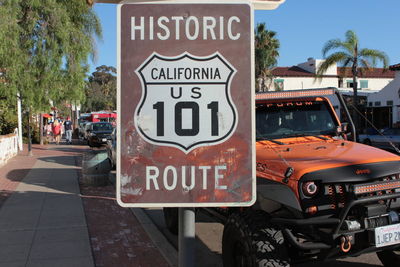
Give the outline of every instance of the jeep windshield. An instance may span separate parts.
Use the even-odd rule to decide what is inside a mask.
[[[282,138],[308,136],[316,136],[322,139],[319,135],[335,135],[338,124],[330,112],[330,109],[324,101],[296,101],[294,102],[270,103],[262,104],[258,104],[256,110],[256,134],[257,140],[270,140]]]

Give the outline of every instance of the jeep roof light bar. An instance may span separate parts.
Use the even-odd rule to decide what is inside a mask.
[[[346,104],[341,94],[337,88],[333,87],[326,87],[328,88],[307,89],[293,90],[289,90],[277,92],[271,92],[259,93],[255,95],[255,100],[267,100],[287,98],[303,98],[310,97],[327,96],[331,96],[336,95],[340,103],[343,108],[348,119],[348,123],[350,124],[351,128],[351,133],[353,141],[356,141],[356,131],[354,123],[351,117]]]
[[[289,90],[277,92],[276,91],[272,92],[268,92],[256,94],[255,98],[258,100],[280,99],[285,98],[291,98],[306,97],[325,96],[334,95],[335,93],[335,89],[333,88],[323,88],[319,89],[315,89],[295,90]]]

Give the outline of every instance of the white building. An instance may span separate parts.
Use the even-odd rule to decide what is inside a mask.
[[[379,128],[390,127],[395,123],[400,121],[400,64],[391,66],[389,70],[381,68],[374,68],[359,74],[358,80],[358,93],[361,102],[367,106],[364,115]],[[310,58],[306,62],[290,67],[277,67],[272,70],[273,79],[269,86],[268,91],[274,91],[331,87],[339,88],[343,95],[353,96],[353,82],[351,68],[339,67],[336,64],[330,67],[325,74],[320,77],[316,75],[318,67],[325,60]],[[337,98],[331,98],[331,102],[340,116],[339,105]],[[368,128],[370,127],[366,121],[362,128]]]
[[[336,64],[330,67],[322,77],[317,78],[316,74],[318,67],[324,60],[319,59],[309,58],[307,62],[301,63],[296,66],[288,67],[276,67],[272,72],[274,77],[273,82],[268,89],[272,91],[277,90],[283,90],[304,89],[328,87],[337,87],[344,91],[352,91],[353,83],[352,76],[350,68],[338,67]],[[365,72],[359,76],[358,83],[361,92],[369,93],[379,91],[391,82],[394,78],[394,71],[381,68],[374,68]]]
[[[395,126],[400,127],[400,64],[396,64],[389,67],[391,71],[395,72],[395,78],[388,84],[378,92],[373,93],[368,95],[367,102],[368,100],[368,107],[369,115],[374,122],[378,124],[381,120],[386,124],[382,126],[390,127]]]

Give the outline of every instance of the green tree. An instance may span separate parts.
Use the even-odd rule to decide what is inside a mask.
[[[4,135],[7,134],[12,133],[17,126],[17,115],[15,111],[14,112],[16,103],[14,103],[14,106],[9,103],[6,101],[1,101],[0,99],[0,135]]]
[[[255,75],[256,80],[261,82],[257,84],[259,91],[265,91],[265,82],[272,79],[271,69],[277,65],[277,59],[279,56],[279,51],[280,43],[276,36],[276,32],[267,30],[265,23],[261,23],[257,25],[255,32]]]
[[[115,67],[102,65],[96,68],[96,71],[92,73],[87,84],[86,95],[86,101],[83,106],[83,110],[87,111],[116,110],[116,71]]]
[[[360,48],[358,37],[354,31],[348,30],[345,34],[345,40],[333,39],[326,42],[322,49],[322,53],[325,59],[325,61],[318,67],[317,76],[321,77],[328,69],[328,68],[334,64],[339,64],[345,67],[350,67],[353,80],[353,112],[352,116],[357,129],[359,125],[359,120],[358,115],[355,110],[359,104],[357,90],[358,86],[357,82],[358,76],[364,72],[364,71],[376,66],[377,62],[380,61],[383,63],[383,67],[387,69],[388,63],[388,57],[384,52],[377,50],[365,48]],[[335,51],[327,57],[326,56],[329,51]],[[345,76],[345,73],[340,74]]]
[[[94,36],[101,37],[101,26],[98,18],[85,1],[79,0],[0,0],[0,16],[3,20],[0,24],[0,66],[5,82],[0,83],[0,96],[5,96],[9,102],[15,102],[18,92],[22,99],[24,109],[28,111],[28,119],[32,112],[39,112],[50,108],[50,99],[56,104],[60,104],[65,101],[78,101],[84,98],[85,79],[88,68],[87,60],[89,55],[94,55]]]

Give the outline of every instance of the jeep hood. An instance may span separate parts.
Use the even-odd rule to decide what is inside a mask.
[[[291,178],[298,180],[305,174],[331,168],[335,168],[353,165],[358,165],[373,163],[398,161],[400,167],[400,157],[396,155],[386,151],[362,144],[347,141],[330,139],[325,141],[314,137],[303,137],[291,139],[279,139],[286,144],[281,145],[268,141],[258,141],[256,146],[257,152],[257,175],[274,179],[283,177],[286,171],[289,166],[294,168],[294,172]]]

